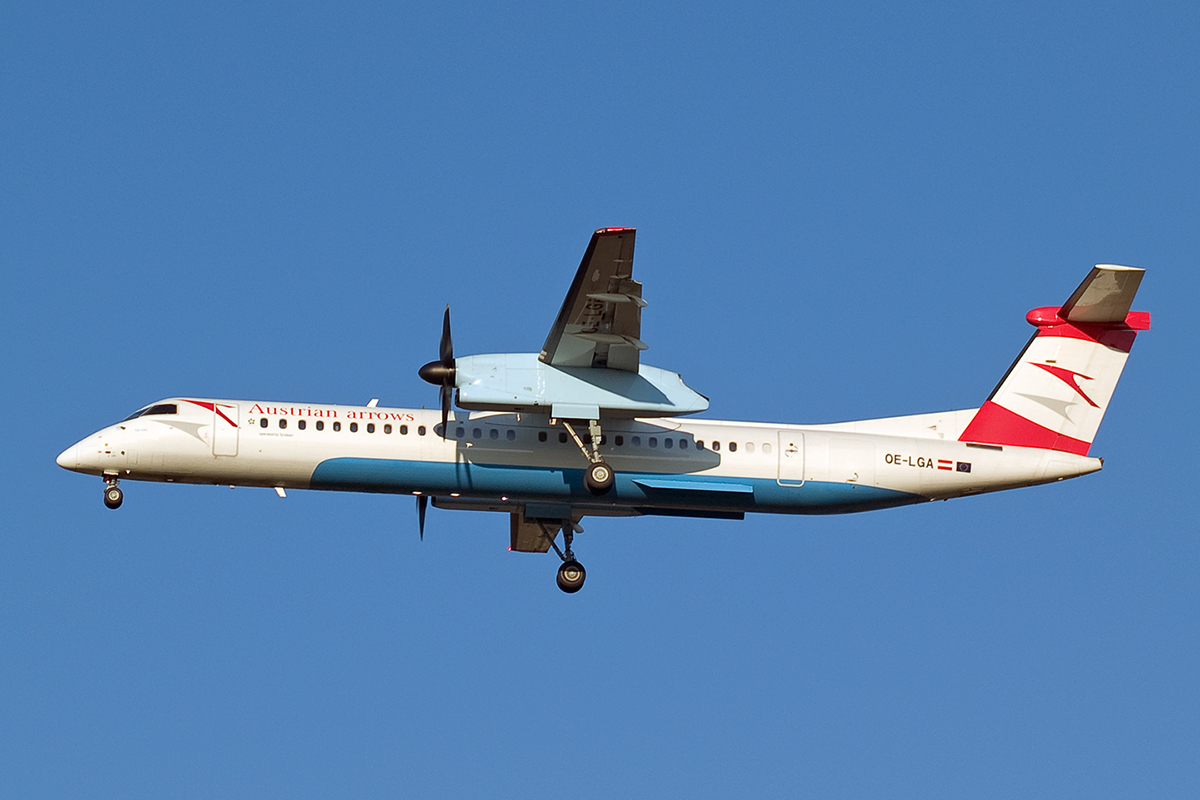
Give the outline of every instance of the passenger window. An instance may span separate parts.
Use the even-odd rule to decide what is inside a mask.
[[[638,448],[641,444],[641,440],[640,436],[633,436],[631,439],[631,445]]]
[[[538,442],[546,442],[548,437],[546,431],[538,431]]]
[[[560,432],[559,435],[559,442],[562,443],[566,443],[567,441],[567,434],[564,432]]]
[[[499,438],[499,433],[498,429],[493,428],[489,430],[489,439],[495,440]]]
[[[688,440],[685,438],[680,439],[679,445],[680,449],[688,449]]]
[[[624,445],[624,437],[621,435],[614,436],[615,446],[620,447]]]
[[[426,430],[425,426],[418,426],[418,436],[422,436],[426,435]],[[402,430],[402,433],[406,433],[406,430]]]
[[[762,452],[765,454],[771,454],[771,445],[768,443],[763,443],[762,448]]]
[[[713,441],[711,444],[711,449],[714,451],[720,451],[720,441]]]
[[[367,432],[370,433],[374,433],[375,431],[375,424],[373,423],[368,423],[367,428]]]
[[[389,435],[392,433],[393,429],[391,424],[385,424],[383,431],[385,435]]]
[[[401,425],[399,428],[399,433],[402,435],[408,435],[408,425]],[[423,429],[422,432],[423,435]]]
[[[267,428],[269,424],[269,420],[265,417],[260,420],[260,426],[263,428]]]
[[[664,438],[664,449],[671,449],[673,446],[673,440],[670,438]]]
[[[513,429],[508,429],[506,432],[506,437],[508,441],[516,441],[516,431]]]
[[[477,428],[473,428],[472,434],[474,439],[478,439],[482,438],[482,429],[475,427]]]
[[[746,444],[746,451],[749,453],[754,453],[755,449],[755,445],[751,442]]]
[[[697,440],[696,443],[696,448],[699,450],[703,450],[705,449],[705,445],[703,440]]]
[[[460,439],[465,438],[466,433],[464,427],[456,427],[456,438]]]
[[[349,428],[350,432],[357,432],[358,430],[358,423],[356,422],[351,422]]]
[[[336,432],[337,432],[341,430],[341,425],[340,421],[336,421],[333,423],[332,430]]]
[[[306,430],[306,420],[300,419],[297,423],[298,429],[302,430]]]
[[[737,448],[737,443],[731,441],[729,444],[728,448],[730,452],[736,452]]]
[[[280,418],[279,423],[279,428],[282,429],[286,429],[287,425],[287,420],[284,418]]]
[[[316,422],[316,430],[321,431],[324,429],[324,423],[321,419]]]

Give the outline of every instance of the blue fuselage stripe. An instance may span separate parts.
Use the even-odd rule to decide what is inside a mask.
[[[323,461],[313,470],[311,489],[388,493],[410,493],[417,491],[438,497],[456,493],[465,498],[498,501],[504,496],[515,502],[554,502],[573,501],[594,505],[599,503],[622,507],[652,506],[671,509],[812,514],[844,513],[905,505],[925,501],[918,495],[883,488],[841,483],[807,481],[799,486],[783,485],[768,479],[694,475],[678,476],[650,473],[617,473],[614,488],[602,497],[593,496],[585,487],[583,469],[483,465],[467,462],[450,463],[345,457]],[[680,478],[677,488],[670,485],[674,476]],[[711,491],[702,487],[711,483]]]

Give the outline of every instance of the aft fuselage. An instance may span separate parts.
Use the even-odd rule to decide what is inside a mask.
[[[1049,482],[1092,472],[1101,467],[1099,459],[1044,449],[964,443],[956,440],[975,410],[826,425],[807,426],[678,418],[604,420],[599,453],[617,474],[612,490],[599,498],[586,489],[583,474],[588,461],[563,427],[543,414],[458,412],[449,420],[445,437],[439,435],[440,412],[430,410],[174,397],[149,406],[139,415],[100,430],[64,451],[57,463],[74,471],[125,480],[427,495],[446,507],[514,512],[531,504],[568,507],[587,514],[677,514],[723,517],[753,512],[814,514],[862,511]]]

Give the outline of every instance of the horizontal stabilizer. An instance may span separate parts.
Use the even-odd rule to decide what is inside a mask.
[[[1125,322],[1144,273],[1144,269],[1117,265],[1097,265],[1075,291],[1058,312],[1059,317],[1072,323],[1090,323],[1113,324]]]

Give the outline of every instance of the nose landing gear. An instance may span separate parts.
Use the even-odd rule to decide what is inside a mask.
[[[115,477],[105,476],[105,480],[106,488],[104,494],[104,503],[107,508],[115,510],[120,507],[123,501],[123,492],[118,485],[118,481]]]

